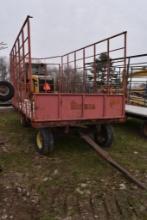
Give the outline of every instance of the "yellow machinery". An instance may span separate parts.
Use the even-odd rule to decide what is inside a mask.
[[[32,63],[32,92],[34,93],[51,92],[54,90],[54,81],[48,73],[47,66],[47,64],[41,63]],[[28,65],[26,62],[26,71],[28,66]]]

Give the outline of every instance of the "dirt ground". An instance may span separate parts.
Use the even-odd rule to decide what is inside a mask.
[[[79,137],[69,136],[64,136],[56,139],[56,147],[54,152],[48,157],[44,157],[37,154],[34,149],[35,130],[31,128],[24,128],[20,125],[18,115],[14,112],[0,113],[0,204],[0,220],[6,219],[23,220],[93,220],[97,219],[102,220],[147,220],[147,192],[139,188],[128,180],[121,174],[105,162],[100,159],[91,148],[82,141]],[[127,123],[114,126],[115,140],[112,148],[107,150],[113,158],[126,168],[137,178],[147,186],[147,140],[140,135],[140,130],[141,122],[133,119],[128,119]]]

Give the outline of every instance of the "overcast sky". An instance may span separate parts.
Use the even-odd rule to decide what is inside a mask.
[[[0,55],[8,55],[23,21],[28,14],[33,16],[31,30],[32,28],[32,54],[36,57],[41,57],[57,55],[61,55],[73,49],[77,49],[85,45],[120,32],[127,30],[128,32],[128,55],[143,53],[147,53],[147,17],[146,13],[147,9],[147,0],[73,0],[3,0],[5,1],[0,0],[1,3],[0,8],[0,42],[3,41],[7,43],[9,48],[0,52]]]

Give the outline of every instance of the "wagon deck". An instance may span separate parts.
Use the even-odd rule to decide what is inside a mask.
[[[119,120],[124,119],[124,114],[125,114],[123,106],[124,102],[124,98],[122,95],[114,96],[107,95],[87,94],[67,94],[36,94],[33,96],[35,108],[33,118],[34,119],[33,124],[35,126],[42,126],[42,123],[45,123],[49,125],[54,125],[59,126],[67,124],[73,125],[79,121],[81,122],[86,121],[91,121],[95,122],[99,120]]]

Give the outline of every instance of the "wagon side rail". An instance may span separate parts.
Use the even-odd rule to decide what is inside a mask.
[[[30,24],[30,18],[32,18],[31,16],[27,16],[27,17],[22,26],[18,34],[11,51],[10,54],[10,71],[11,79],[15,89],[15,96],[13,101],[14,105],[19,105],[19,103],[22,99],[23,100],[29,96],[31,89],[32,78],[31,75],[32,75],[31,70],[32,72],[31,65],[31,43]],[[28,68],[26,71],[25,63],[27,62],[28,64]]]
[[[57,92],[62,93],[87,93],[116,94],[120,94],[125,95],[127,83],[126,84],[127,72],[126,60],[127,52],[127,32],[125,31],[120,33],[96,42],[76,50],[70,52],[60,56],[47,57],[43,58],[32,58],[33,63],[35,61],[42,63],[47,63],[49,70],[52,65],[60,64],[60,69],[58,72],[57,70],[59,83]]]

